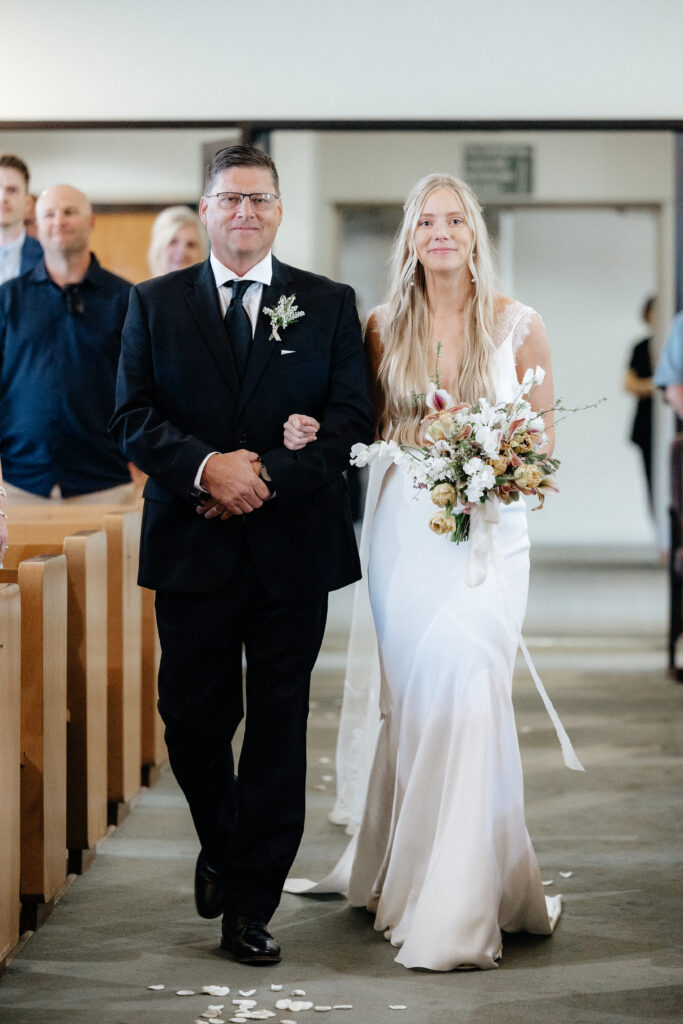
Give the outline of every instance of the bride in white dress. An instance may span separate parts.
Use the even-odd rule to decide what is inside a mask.
[[[379,652],[381,720],[359,829],[345,858],[323,888],[345,888],[352,906],[365,906],[376,915],[374,925],[400,950],[395,960],[407,967],[445,971],[463,967],[494,968],[502,956],[501,931],[550,934],[560,913],[560,898],[546,899],[524,817],[522,772],[511,695],[514,660],[526,604],[529,566],[526,509],[522,502],[502,507],[483,584],[471,588],[465,581],[468,543],[457,545],[427,529],[434,508],[428,492],[414,490],[410,476],[399,468],[374,465],[376,498],[366,510],[365,532],[369,534],[368,583]],[[393,256],[393,277],[388,304],[370,314],[366,335],[369,366],[375,388],[380,436],[408,443],[418,442],[425,396],[436,377],[457,401],[510,400],[527,367],[543,366],[547,376],[530,400],[535,409],[548,409],[554,404],[548,340],[540,317],[530,308],[495,293],[487,233],[477,199],[465,184],[446,175],[431,175],[417,183],[407,201]],[[319,424],[300,415],[286,424],[285,443],[293,449],[311,442]],[[553,426],[547,417],[548,451],[552,448]]]

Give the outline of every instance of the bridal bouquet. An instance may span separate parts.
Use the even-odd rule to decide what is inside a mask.
[[[430,517],[429,526],[435,533],[448,535],[453,542],[460,543],[469,537],[472,511],[481,506],[499,501],[506,505],[519,500],[521,494],[536,496],[539,502],[535,509],[542,508],[546,494],[559,491],[554,476],[560,463],[539,450],[547,440],[543,416],[551,410],[535,412],[529,402],[529,396],[543,381],[546,372],[538,365],[535,370],[528,369],[512,401],[492,405],[483,397],[473,405],[455,404],[447,391],[438,387],[426,396],[427,405],[433,411],[422,421],[425,428],[424,444],[419,448],[391,441],[378,441],[370,445],[356,444],[351,450],[351,464],[364,466],[376,458],[387,459],[413,474],[414,487],[428,490],[438,510]]]

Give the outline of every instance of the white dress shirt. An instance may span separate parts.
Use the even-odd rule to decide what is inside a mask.
[[[1,284],[18,276],[20,271],[23,244],[27,233],[23,231],[18,238],[10,242],[0,246],[0,284]]]
[[[241,280],[245,278],[255,282],[245,292],[243,299],[243,305],[251,323],[253,338],[259,313],[263,289],[263,285],[270,285],[272,278],[272,256],[270,250],[265,257],[253,267],[241,278],[231,270],[222,264],[212,251],[209,258],[210,265],[215,278],[222,314],[224,318],[232,297],[232,287],[226,287],[236,280]],[[211,452],[202,461],[195,476],[194,485],[196,489],[203,490],[200,481],[206,463],[210,457],[219,452]]]
[[[246,279],[256,282],[246,290],[243,299],[243,305],[249,317],[252,327],[252,338],[255,331],[264,285],[270,285],[272,278],[272,256],[270,250],[265,257],[241,278],[231,270],[223,265],[212,252],[209,259],[216,283],[222,313],[224,318],[232,297],[232,288],[227,287],[232,281]]]

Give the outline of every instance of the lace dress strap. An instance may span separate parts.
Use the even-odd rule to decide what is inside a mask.
[[[494,331],[494,339],[498,347],[511,337],[512,350],[515,355],[529,333],[531,322],[534,317],[541,319],[538,313],[531,307],[515,300],[505,306],[496,321]]]

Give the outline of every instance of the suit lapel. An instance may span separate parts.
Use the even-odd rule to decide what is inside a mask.
[[[273,273],[271,284],[263,288],[261,303],[256,327],[250,350],[239,400],[238,412],[243,409],[254,390],[269,360],[279,353],[280,345],[276,340],[269,340],[271,332],[269,317],[263,313],[264,306],[272,308],[276,305],[281,295],[286,293],[289,277],[286,267],[273,257]]]
[[[214,276],[208,259],[199,269],[198,275],[186,283],[185,299],[196,321],[201,335],[215,359],[234,397],[238,397],[240,390],[239,378],[231,346],[222,317]]]

